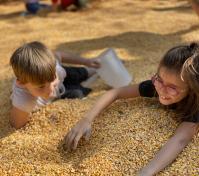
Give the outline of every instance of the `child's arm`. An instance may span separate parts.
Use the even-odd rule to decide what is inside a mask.
[[[13,127],[17,129],[18,129],[24,126],[29,120],[29,113],[23,111],[13,106],[11,110],[10,118],[10,122]]]
[[[65,139],[65,146],[69,149],[76,149],[78,142],[82,136],[84,136],[88,137],[89,134],[91,129],[91,124],[98,115],[106,108],[112,103],[118,99],[127,98],[132,98],[140,96],[139,91],[139,85],[137,84],[135,85],[133,85],[116,89],[113,89],[104,94],[96,103],[91,109],[88,113],[85,114],[83,118],[79,121],[77,123],[70,131],[67,135]]]
[[[178,155],[186,146],[197,132],[199,127],[199,124],[188,122],[184,122],[180,124],[175,133],[167,142],[155,156],[143,169],[142,168],[138,175],[141,176],[150,176],[154,175],[163,169],[173,161]]]
[[[86,59],[82,57],[76,55],[68,52],[69,53],[59,51],[55,51],[57,52],[54,52],[55,56],[58,58],[61,63],[66,63],[73,64],[84,65],[90,67],[98,68],[100,67],[100,63],[98,59],[97,58],[91,59]]]

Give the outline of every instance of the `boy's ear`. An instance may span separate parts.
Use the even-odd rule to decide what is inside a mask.
[[[24,87],[26,85],[23,83],[17,78],[16,80],[16,84],[22,87]]]

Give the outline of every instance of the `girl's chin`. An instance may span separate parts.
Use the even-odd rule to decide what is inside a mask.
[[[160,97],[159,98],[160,103],[164,105],[168,105],[172,104],[171,99],[164,99]]]

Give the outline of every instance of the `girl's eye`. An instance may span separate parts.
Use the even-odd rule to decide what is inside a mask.
[[[176,94],[177,92],[176,88],[171,87],[167,87],[167,91],[173,94]]]
[[[163,83],[162,79],[159,77],[157,77],[158,82]]]
[[[168,89],[172,90],[176,90],[176,89],[172,87],[168,87]]]

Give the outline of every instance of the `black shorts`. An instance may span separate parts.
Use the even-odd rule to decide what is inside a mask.
[[[88,74],[87,70],[83,67],[69,67],[63,66],[66,72],[66,78],[65,78],[63,83],[65,87],[66,90],[64,94],[63,94],[61,98],[82,98],[88,95],[91,91],[91,89],[90,88],[86,88],[82,86],[81,87],[81,82],[82,82],[88,79]]]

